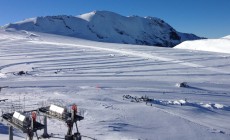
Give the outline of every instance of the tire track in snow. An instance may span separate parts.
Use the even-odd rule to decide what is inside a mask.
[[[215,68],[211,67],[209,67],[197,64],[183,61],[169,58],[157,56],[152,53],[151,54],[142,52],[134,51],[125,49],[119,50],[111,48],[107,48],[95,46],[85,45],[81,45],[66,43],[60,43],[44,41],[43,42],[39,41],[28,41],[28,42],[36,44],[54,45],[61,46],[71,46],[84,48],[88,48],[100,51],[106,51],[115,53],[119,53],[125,55],[129,55],[143,58],[148,59],[155,59],[168,62],[169,61],[173,63],[177,63],[178,64],[195,68],[202,69],[210,71],[219,73],[230,74],[229,72]]]

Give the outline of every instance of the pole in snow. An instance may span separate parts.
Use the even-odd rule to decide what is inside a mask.
[[[11,126],[9,126],[9,140],[13,140],[13,127]]]
[[[45,138],[49,138],[50,136],[49,137],[47,130],[48,132],[47,127],[47,116],[44,116],[44,131],[42,137]]]

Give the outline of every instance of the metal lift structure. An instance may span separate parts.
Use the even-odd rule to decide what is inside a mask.
[[[22,113],[14,111],[16,112],[12,113],[8,113],[2,114],[2,117],[4,121],[6,121],[9,126],[9,140],[13,140],[13,128],[19,129],[20,130],[24,133],[26,133],[29,140],[33,140],[34,134],[35,133],[37,137],[37,139],[39,139],[37,134],[37,130],[45,129],[43,128],[46,127],[42,124],[36,121],[36,112],[33,111],[31,112]]]
[[[48,138],[49,136],[47,132],[47,117],[49,118],[53,118],[61,121],[66,123],[68,127],[68,130],[66,135],[65,136],[65,140],[81,140],[82,137],[80,133],[79,132],[78,128],[77,121],[83,120],[85,118],[77,114],[77,107],[74,103],[69,111],[65,108],[56,105],[52,105],[45,107],[39,108],[38,110],[39,114],[43,115],[44,117],[44,124],[46,127],[44,128],[44,132],[42,137],[44,138]],[[75,133],[73,133],[74,124],[76,127],[77,132]]]
[[[48,134],[47,126],[47,118],[52,118],[66,123],[68,128],[67,134],[66,134],[64,139],[67,140],[81,140],[82,137],[78,129],[77,121],[81,121],[85,118],[77,114],[78,112],[77,107],[74,103],[71,108],[71,109],[67,110],[66,108],[55,105],[52,104],[52,105],[44,107],[39,108],[35,110],[19,112],[16,111],[12,113],[3,113],[1,117],[8,124],[9,128],[9,140],[13,140],[13,128],[19,129],[20,130],[24,133],[26,133],[29,140],[33,140],[34,134],[35,133],[38,140],[40,139],[38,138],[48,138],[52,137],[52,136]],[[42,116],[43,116],[44,120],[42,124],[36,121],[37,115]],[[44,131],[42,137],[38,137],[37,132],[37,130],[41,130],[43,129]],[[73,133],[73,130],[75,124],[76,129],[77,133]]]

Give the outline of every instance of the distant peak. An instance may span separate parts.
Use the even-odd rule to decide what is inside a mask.
[[[145,17],[141,17],[136,15],[130,16],[124,16],[113,12],[107,11],[93,11],[88,13],[77,16],[60,15],[54,16],[49,16],[33,18],[5,26],[4,28],[10,28],[18,30],[23,30],[41,32],[63,35],[82,38],[87,39],[98,41],[107,42],[124,43],[133,44],[148,45],[159,46],[172,47],[180,43],[185,40],[189,40],[200,39],[200,38],[194,35],[179,33],[172,27],[168,24],[162,20],[158,18],[149,16]]]
[[[125,17],[122,15],[114,12],[108,11],[96,11],[96,16],[97,14],[100,15],[108,16],[112,16]]]

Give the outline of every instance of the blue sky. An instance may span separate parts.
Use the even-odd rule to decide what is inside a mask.
[[[115,12],[121,14],[125,16],[135,15],[142,16],[151,16],[161,18],[167,22],[177,30],[183,32],[193,33],[197,35],[206,37],[211,38],[217,38],[225,36],[230,34],[230,0],[0,0],[0,25],[11,23],[22,20],[27,18],[39,16],[54,15],[77,15],[89,12],[96,10],[105,10]]]

